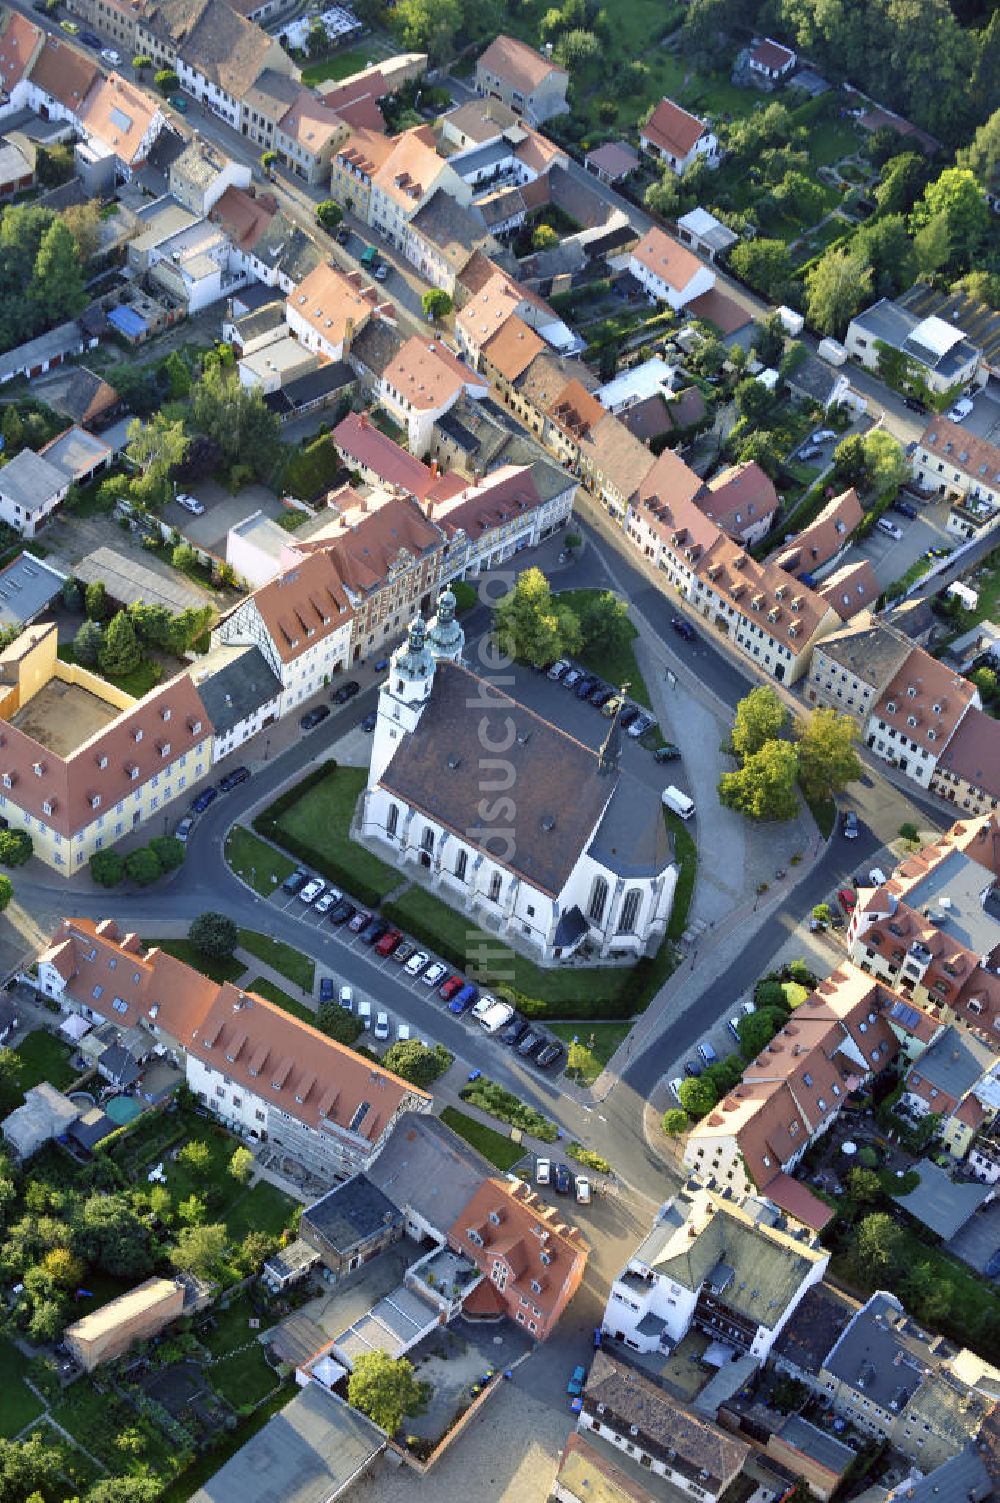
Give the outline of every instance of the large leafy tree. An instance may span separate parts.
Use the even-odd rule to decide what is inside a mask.
[[[880,214],[899,214],[909,212],[917,198],[927,183],[930,171],[926,158],[919,153],[905,152],[891,157],[883,166],[874,194]]]
[[[757,752],[769,741],[780,735],[788,719],[788,712],[774,689],[768,686],[758,686],[737,703],[731,737],[731,742],[736,755],[744,758]]]
[[[227,915],[216,912],[205,912],[194,919],[189,927],[188,938],[198,953],[215,960],[226,960],[232,957],[238,944],[238,929],[234,920]]]
[[[793,279],[793,267],[787,247],[781,240],[759,238],[738,243],[730,253],[730,264],[734,272],[762,295],[773,301],[783,301],[787,298]]]
[[[861,776],[862,764],[855,748],[858,732],[853,717],[830,708],[821,708],[796,723],[796,734],[798,739],[799,781],[808,798],[829,798]]]
[[[211,1276],[225,1259],[228,1237],[225,1224],[186,1225],[180,1232],[176,1244],[169,1255],[175,1268],[203,1277]]]
[[[142,649],[136,637],[132,621],[126,612],[121,611],[110,620],[99,654],[99,661],[103,673],[113,676],[120,676],[133,672],[141,663],[143,658]]]
[[[495,628],[501,650],[518,660],[538,666],[551,662],[562,654],[578,652],[581,642],[580,621],[570,607],[560,603],[554,598],[548,581],[538,568],[530,568],[519,576],[515,585],[498,604],[495,613]]]
[[[870,300],[873,274],[862,249],[835,247],[827,251],[816,265],[806,274],[806,305],[810,324],[824,334],[842,337],[852,317]]]
[[[798,800],[796,796],[797,756],[795,747],[787,741],[771,740],[746,759],[738,770],[723,774],[719,782],[719,799],[723,804],[758,820],[782,820],[794,818],[798,811]]]
[[[348,1397],[351,1404],[366,1414],[391,1437],[398,1431],[405,1416],[419,1413],[426,1403],[427,1395],[425,1386],[416,1377],[412,1365],[406,1358],[392,1359],[386,1351],[380,1349],[360,1355],[356,1360],[348,1382]]]
[[[393,30],[407,50],[427,51],[432,62],[437,62],[451,54],[456,36],[462,25],[463,13],[459,0],[400,0],[391,13]]]
[[[111,1275],[124,1278],[139,1278],[149,1273],[154,1265],[148,1229],[138,1217],[123,1194],[93,1194],[85,1202],[75,1224],[76,1248],[87,1261],[95,1264]]]
[[[740,1053],[745,1060],[749,1061],[756,1058],[785,1023],[787,1015],[784,1010],[776,1007],[758,1007],[754,1013],[741,1017],[737,1023],[737,1029]]]
[[[139,499],[148,504],[161,504],[169,497],[169,478],[173,469],[181,464],[184,458],[188,442],[182,421],[169,419],[161,412],[156,412],[147,420],[134,419],[128,429],[129,440],[126,449],[126,457],[141,472],[133,487]]]
[[[192,414],[195,425],[218,444],[222,462],[229,466],[248,465],[259,478],[266,478],[274,469],[278,457],[280,424],[264,403],[260,387],[245,387],[234,370],[209,365],[192,391]]]
[[[35,262],[29,297],[45,309],[45,322],[55,323],[72,318],[81,312],[87,301],[79,251],[70,230],[60,219],[56,219],[43,235]]]
[[[947,226],[952,259],[963,267],[971,264],[991,222],[984,190],[970,169],[965,167],[945,168],[938,177],[926,187],[923,195],[914,207],[912,221],[915,230],[920,230],[936,219],[942,218]]]
[[[627,602],[610,591],[603,591],[584,600],[579,612],[580,627],[583,647],[589,651],[610,654],[620,653],[628,647],[636,635],[636,631],[629,618]]]
[[[881,495],[900,486],[909,472],[905,452],[897,440],[883,429],[872,429],[868,433],[849,435],[838,444],[834,452],[834,472],[837,479],[846,486],[854,486],[860,491]]]
[[[865,1217],[856,1228],[852,1256],[857,1266],[869,1280],[876,1281],[891,1277],[897,1271],[902,1253],[903,1233],[890,1214],[883,1212],[875,1212]],[[883,1283],[879,1287],[889,1287]]]
[[[678,1089],[680,1104],[692,1117],[701,1118],[711,1111],[718,1101],[718,1093],[714,1083],[703,1077],[694,1077],[683,1080]]]
[[[440,1044],[432,1048],[418,1040],[412,1039],[393,1044],[383,1057],[383,1063],[387,1069],[425,1090],[447,1069],[452,1057]]]

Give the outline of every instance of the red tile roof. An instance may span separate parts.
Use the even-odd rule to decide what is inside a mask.
[[[527,96],[552,75],[567,76],[566,71],[546,58],[522,41],[501,33],[480,56],[477,66],[481,65],[515,89]]]
[[[423,500],[435,477],[431,469],[379,430],[370,420],[367,413],[352,413],[347,415],[333,431],[332,439],[346,464],[357,464],[375,473],[386,485],[399,487]]]
[[[290,663],[351,620],[353,612],[342,582],[330,558],[325,553],[314,553],[252,594],[252,598],[283,662]]]
[[[18,12],[7,8],[4,18],[2,34],[0,38],[0,88],[8,97],[14,87],[26,74],[32,58],[44,39],[43,31]]]
[[[755,461],[727,468],[711,479],[697,498],[697,503],[728,535],[740,538],[763,520],[772,518],[780,507],[780,499],[770,478]]]
[[[703,268],[703,264],[696,255],[666,234],[663,230],[654,225],[646,233],[632,252],[633,258],[669,287],[678,291],[683,290]]]
[[[678,159],[684,159],[708,130],[703,122],[667,98],[662,98],[648,121],[640,127],[640,136],[650,141],[659,149]]]

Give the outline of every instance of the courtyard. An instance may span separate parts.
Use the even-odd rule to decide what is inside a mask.
[[[56,677],[51,679],[24,705],[11,718],[11,726],[40,743],[58,756],[67,757],[121,714],[120,709],[91,690]]]

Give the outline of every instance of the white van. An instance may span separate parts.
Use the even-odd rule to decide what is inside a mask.
[[[878,519],[876,526],[881,532],[896,541],[902,540],[902,533],[899,527],[886,517],[882,517]]]
[[[693,800],[673,785],[669,785],[662,792],[662,803],[684,820],[690,819],[696,813],[696,807]]]

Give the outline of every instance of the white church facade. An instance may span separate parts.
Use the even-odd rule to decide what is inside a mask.
[[[455,618],[455,596],[445,590],[431,626],[414,620],[407,641],[394,652],[380,697],[361,823],[363,836],[391,850],[395,865],[423,867],[430,885],[446,902],[468,914],[471,925],[488,929],[554,963],[587,947],[595,957],[637,957],[655,951],[665,935],[678,874],[658,794],[621,768],[622,737],[616,716],[600,751],[590,749],[467,668],[460,660],[465,638]]]

